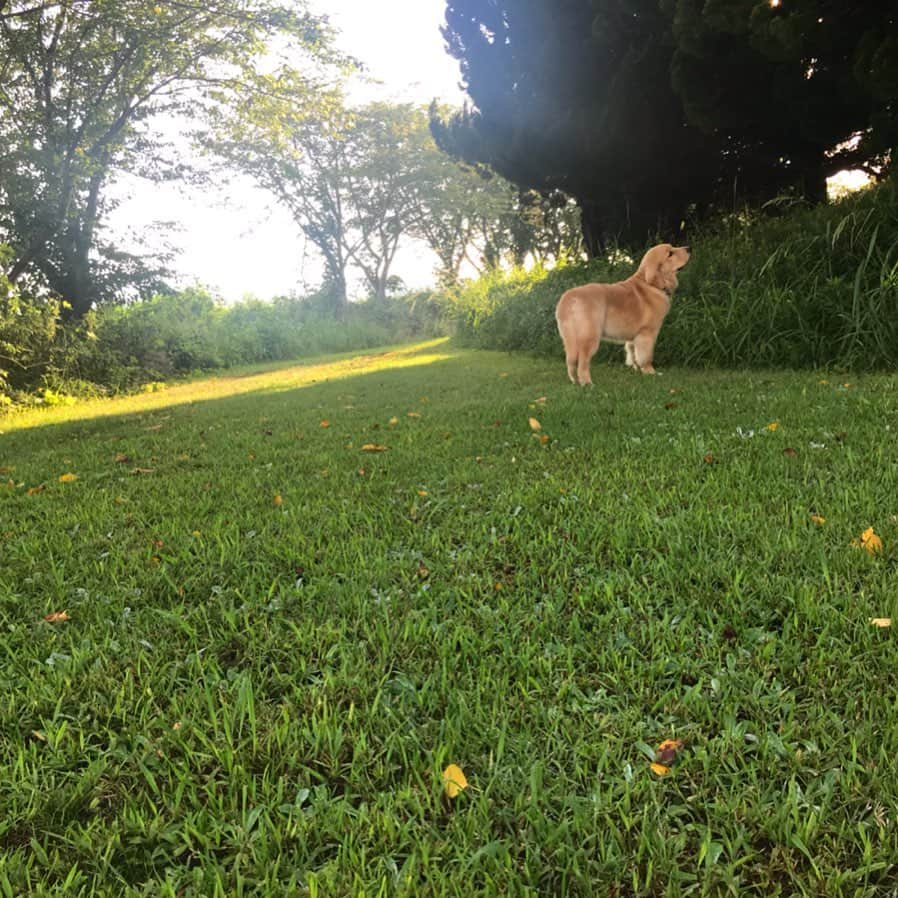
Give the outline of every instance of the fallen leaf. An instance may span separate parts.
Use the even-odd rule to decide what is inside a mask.
[[[323,420],[321,421],[320,422],[319,427],[326,428],[330,426],[330,422],[327,420]]]
[[[398,417],[394,416],[390,418],[388,422],[390,426],[394,426],[399,423],[398,422]]]
[[[811,513],[810,518],[812,522],[819,525],[823,525],[826,521],[826,518],[823,516],[815,513]]]
[[[429,576],[430,573],[428,568],[421,562],[418,567],[417,574],[420,578],[425,579]]]
[[[275,494],[273,498],[273,503],[275,507],[280,507],[283,503],[283,497],[279,494]]]
[[[460,767],[454,764],[450,764],[444,770],[442,774],[442,779],[445,793],[448,798],[453,799],[462,791],[468,787],[468,782],[463,772]]]
[[[124,453],[115,453],[114,462],[121,464],[129,463],[132,461],[131,457]]]
[[[534,431],[541,431],[541,425],[539,421],[533,417],[528,418],[530,428]]]
[[[78,479],[78,475],[71,473],[66,473],[59,476],[58,480],[62,483],[67,483],[76,481]]]
[[[671,410],[677,407],[677,403],[673,401],[668,401],[670,402],[665,403],[664,408],[667,410]]]
[[[155,473],[155,469],[150,469],[146,468],[136,467],[129,472],[133,475],[143,475]]]
[[[42,742],[46,742],[47,738],[44,732],[39,730],[31,730],[31,736],[35,739]]]
[[[821,385],[827,385],[829,384],[829,380],[825,379],[821,379],[818,383]]]
[[[162,429],[163,425],[164,424],[156,424],[158,425],[154,425],[143,428],[147,431],[158,431]]]
[[[862,547],[866,549],[869,554],[874,554],[882,551],[883,545],[879,536],[875,533],[873,528],[869,526],[862,534],[860,538],[860,543]]]
[[[798,455],[797,451],[794,448],[788,447],[783,450],[783,454],[788,457],[792,458]]]
[[[543,404],[547,401],[547,397],[543,396],[532,401],[535,403],[539,404]]]
[[[767,425],[766,429],[771,432],[775,432],[779,426],[779,421],[773,421]]]
[[[361,447],[361,451],[368,452],[380,452],[387,451],[387,447],[383,445],[375,444],[365,444]]]
[[[657,763],[651,763],[650,768],[657,776],[661,777],[669,775],[671,771],[670,767]]]
[[[407,413],[407,417],[414,418],[420,418],[422,414],[412,411],[411,411]]]
[[[715,464],[717,460],[714,455],[710,451],[704,455],[703,459],[706,464]]]
[[[539,437],[539,442],[544,445],[550,442],[550,438],[548,435],[544,434]]]
[[[64,611],[51,613],[45,616],[44,620],[50,623],[55,623],[69,621],[70,617],[65,609]]]
[[[7,475],[11,473],[15,470],[14,466],[0,466],[0,475]]]
[[[36,486],[27,489],[27,495],[30,496],[43,492],[47,487],[43,484]]]
[[[181,729],[182,725],[180,721],[176,721],[172,726],[172,730],[174,731],[178,731]]]
[[[426,490],[417,490],[417,494],[422,497],[424,497],[428,495],[428,491]]]
[[[665,765],[671,765],[676,759],[683,746],[683,742],[679,740],[673,740],[667,739],[662,742],[656,750],[656,762]]]
[[[870,622],[877,627],[882,628],[889,628],[892,622],[891,618],[871,618]]]

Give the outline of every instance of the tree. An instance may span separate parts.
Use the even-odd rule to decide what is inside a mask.
[[[872,11],[873,0],[859,5],[870,12],[869,25],[847,29],[841,47],[836,23],[826,41],[794,42],[788,32],[805,33],[815,2],[794,0],[802,15],[781,22],[767,14],[792,3],[757,3],[752,0],[592,0],[499,0],[486,4],[473,0],[447,0],[444,34],[449,52],[459,60],[462,78],[474,106],[433,125],[438,144],[461,159],[487,164],[523,188],[560,190],[576,199],[581,209],[584,244],[590,255],[601,251],[608,234],[636,243],[658,229],[672,234],[684,217],[704,213],[738,195],[763,199],[793,185],[817,198],[827,155],[879,115],[879,146],[888,145],[895,100],[892,14]],[[858,84],[868,79],[880,90],[879,100],[848,101],[840,94],[833,97],[833,110],[822,101],[833,84],[833,74],[812,83],[841,53],[845,58],[831,69]],[[854,15],[859,6],[850,4],[835,20]],[[886,29],[880,40],[872,36],[878,27]]]
[[[194,120],[215,105],[242,102],[248,92],[269,87],[272,81],[259,77],[258,65],[267,45],[277,39],[282,53],[298,53],[320,65],[329,60],[327,28],[297,4],[272,0],[214,0],[147,3],[142,0],[58,0],[39,4],[33,0],[7,0],[0,8],[0,237],[12,247],[13,258],[6,272],[12,282],[30,274],[70,304],[72,316],[81,316],[96,302],[108,299],[121,278],[136,274],[136,260],[119,257],[97,238],[108,203],[103,191],[116,171],[131,170],[153,178],[181,176],[185,171],[176,153],[165,160],[157,128],[162,115]],[[270,69],[281,64],[270,55],[265,63]]]
[[[771,0],[761,4],[748,0],[720,0],[704,5],[692,0],[665,0],[675,45],[672,61],[672,81],[690,119],[706,133],[725,134],[729,146],[742,157],[753,159],[753,170],[762,173],[762,183],[753,189],[765,195],[793,184],[810,200],[825,199],[827,177],[845,167],[865,168],[870,174],[879,171],[898,134],[898,14],[887,5],[870,0],[848,3],[821,3],[814,0]]]

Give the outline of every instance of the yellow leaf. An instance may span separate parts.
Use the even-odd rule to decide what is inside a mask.
[[[428,491],[426,490],[418,490],[417,493],[419,496],[424,497],[428,495]]]
[[[283,503],[283,497],[279,494],[275,494],[273,498],[273,503],[275,507],[280,507]]]
[[[871,555],[882,551],[883,545],[879,536],[875,534],[874,530],[871,526],[863,532],[860,539],[860,543]]]
[[[463,772],[460,767],[454,764],[449,764],[442,773],[442,778],[445,794],[451,799],[455,798],[461,791],[468,787],[468,782]]]
[[[773,432],[777,430],[779,426],[779,421],[773,421],[767,425],[767,430]]]
[[[653,773],[660,777],[666,776],[670,774],[671,768],[662,764],[658,763],[652,763],[650,766]]]
[[[880,628],[889,628],[892,622],[891,618],[871,618],[870,621],[872,624]]]
[[[530,428],[534,431],[541,431],[541,425],[539,421],[533,417],[528,418]]]
[[[823,525],[826,521],[826,519],[824,516],[814,513],[810,514],[811,521],[819,525]]]
[[[398,422],[398,417],[395,416],[390,418],[388,422],[390,426],[394,426],[399,423]]]
[[[407,413],[407,417],[414,418],[420,418],[421,414],[417,412],[411,411]]]
[[[65,622],[71,619],[65,610],[64,611],[51,613],[45,616],[44,620],[51,623]]]
[[[78,475],[71,473],[66,473],[59,476],[59,482],[64,483],[72,482],[78,480]]]
[[[383,445],[375,444],[364,444],[361,448],[362,451],[367,452],[380,452],[387,451],[387,447]]]
[[[198,539],[201,535],[201,531],[197,530],[193,530],[192,532],[192,536]]]
[[[154,8],[154,12],[156,15],[160,15],[163,11],[161,6],[157,5]]]
[[[47,738],[44,732],[39,730],[31,730],[31,736],[35,739],[42,742],[46,742]]]

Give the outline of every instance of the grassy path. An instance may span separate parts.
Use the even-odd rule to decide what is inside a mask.
[[[652,379],[597,365],[593,391],[578,391],[563,381],[563,362],[458,350],[437,342],[393,352],[204,381],[130,399],[79,406],[0,421],[0,895],[49,896],[687,896],[881,896],[894,887],[898,840],[898,378],[676,371]],[[450,762],[462,766],[471,786],[452,801],[443,796],[440,773]],[[666,738],[685,743],[668,776],[651,771],[654,750]],[[883,543],[877,554],[850,545],[870,526]],[[893,617],[894,628],[877,628],[869,619]]]

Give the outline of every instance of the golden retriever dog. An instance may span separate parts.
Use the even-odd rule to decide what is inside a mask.
[[[677,286],[677,272],[689,261],[691,250],[690,246],[675,247],[669,244],[660,244],[650,249],[643,258],[637,271],[624,281],[611,284],[593,283],[570,289],[561,296],[556,308],[556,320],[564,346],[569,377],[574,384],[591,385],[590,363],[602,340],[625,344],[626,365],[647,374],[655,374],[652,362],[655,343],[663,321],[669,310],[672,294]]]

